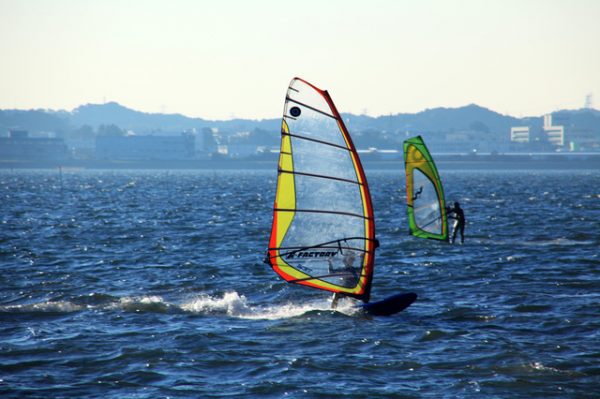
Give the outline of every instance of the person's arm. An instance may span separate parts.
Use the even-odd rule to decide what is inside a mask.
[[[332,257],[328,258],[328,272],[331,273],[329,274],[334,273],[333,262],[332,263],[332,258],[330,258]]]

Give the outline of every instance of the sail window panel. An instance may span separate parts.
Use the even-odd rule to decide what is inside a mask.
[[[292,247],[297,246],[302,247],[319,245],[328,242],[355,237],[365,237],[365,225],[364,220],[356,217],[345,215],[302,212],[296,212],[293,222],[287,232],[281,246],[284,247]]]
[[[416,226],[421,229],[430,233],[437,234],[442,234],[442,219],[438,196],[433,182],[422,172],[418,169],[413,169],[414,176],[413,191],[413,208]]]
[[[332,117],[325,115],[303,106],[299,106],[301,113],[296,119],[288,118],[287,121],[291,134],[304,137],[343,147],[347,147],[346,143],[338,125],[338,120]],[[294,103],[288,103],[289,105],[296,106]]]
[[[302,81],[297,79],[295,79],[291,84],[288,90],[287,97],[293,101],[289,102],[286,102],[286,115],[290,115],[287,108],[298,106],[298,103],[304,104],[313,108],[323,113],[332,115],[332,112],[328,103],[321,93],[314,88]],[[304,115],[304,109],[303,113],[300,115]]]
[[[357,284],[363,268],[365,252],[365,239],[352,237],[364,237],[364,224],[360,219],[342,215],[335,215],[303,213],[296,213],[294,222],[287,232],[282,244],[282,248],[293,248],[289,250],[282,249],[283,257],[286,263],[294,268],[312,276],[320,276],[319,279],[338,286],[348,288],[353,287]]]
[[[363,207],[362,200],[358,184],[341,181],[310,176],[299,175],[295,175],[296,197],[296,208],[299,209],[348,213],[360,216],[363,216]]]
[[[293,137],[292,142],[294,166],[295,171],[348,180],[353,181],[357,181],[356,173],[350,152],[347,149],[325,145],[318,142]]]

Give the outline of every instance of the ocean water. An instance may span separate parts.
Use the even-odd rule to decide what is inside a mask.
[[[329,310],[330,294],[285,283],[262,262],[270,230],[276,176],[274,171],[0,171],[0,398],[444,398],[467,397],[504,398],[600,398],[600,171],[441,171],[448,199],[461,201],[467,220],[465,245],[451,245],[408,237],[402,171],[367,171],[375,210],[377,235],[382,244],[377,253],[372,295],[374,301],[401,292],[415,291],[420,297],[409,309],[391,317],[367,317],[345,302],[337,312]]]

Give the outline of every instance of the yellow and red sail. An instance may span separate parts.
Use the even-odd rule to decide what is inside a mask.
[[[368,302],[370,293],[376,244],[373,211],[367,181],[358,155],[342,119],[328,93],[299,78],[293,78],[287,91],[282,122],[281,143],[273,221],[268,252],[268,260],[274,270],[286,281],[351,296]]]

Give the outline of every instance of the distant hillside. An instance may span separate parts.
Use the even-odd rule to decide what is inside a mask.
[[[62,132],[68,130],[70,125],[68,113],[62,112],[55,112],[43,110],[0,110],[0,135],[11,129],[19,129],[37,132]]]
[[[459,130],[467,130],[499,132],[507,132],[511,126],[515,126],[521,123],[518,118],[503,115],[477,105],[472,104],[458,108],[434,108],[412,114],[398,114],[374,118],[370,117],[344,114],[344,119],[357,130],[372,129],[391,131],[404,131],[449,132]]]
[[[100,125],[115,125],[125,130],[131,130],[140,134],[161,132],[165,134],[178,134],[182,131],[191,129],[216,128],[224,132],[252,131],[257,130],[279,132],[281,122],[279,118],[259,120],[238,119],[222,121],[213,121],[200,118],[193,118],[178,114],[145,113],[131,109],[114,102],[103,104],[85,104],[70,112],[64,111],[32,110],[0,110],[0,132],[4,133],[9,129],[22,129],[34,132],[43,131],[61,132],[78,129],[87,124],[96,130]],[[468,131],[479,132],[482,136],[491,135],[505,135],[510,131],[510,127],[522,125],[541,126],[541,117],[517,118],[501,114],[479,106],[472,104],[467,106],[456,108],[434,108],[411,114],[399,114],[376,117],[361,115],[341,114],[353,134],[361,135],[363,131],[383,132],[394,136],[400,133],[446,133],[458,131]],[[555,123],[580,129],[587,129],[600,135],[600,111],[588,109],[580,110],[563,110],[553,113]]]
[[[114,102],[103,104],[89,104],[81,106],[73,110],[70,120],[73,125],[78,126],[87,124],[95,128],[101,125],[114,124],[124,129],[139,132],[161,131],[178,133],[185,130],[212,127],[234,131],[247,131],[257,128],[278,129],[279,123],[274,120],[261,121],[238,119],[223,121],[213,121],[200,118],[193,118],[178,114],[145,113],[127,108]]]
[[[527,118],[521,119],[501,114],[474,104],[457,108],[434,108],[411,114],[407,113],[376,117],[342,113],[343,117],[351,131],[372,130],[395,132],[401,131],[440,132],[449,132],[465,130],[479,131],[486,133],[505,133],[509,131],[511,126],[517,126],[525,123]],[[214,127],[227,131],[251,131],[255,129],[260,129],[270,131],[280,129],[280,118],[259,120],[239,119],[218,121],[187,117],[179,114],[146,113],[133,110],[113,102],[105,104],[89,104],[78,107],[70,113],[69,122],[75,127],[87,124],[95,128],[103,124],[114,124],[124,129],[139,132],[157,131],[176,132],[192,128],[201,129],[207,127]],[[559,111],[578,113],[589,116],[589,110],[580,111]],[[539,119],[541,124],[541,118],[537,117],[531,119]]]
[[[122,106],[115,102],[110,102],[105,104],[89,104],[83,105],[73,110],[70,117],[70,121],[72,125],[77,126],[88,125],[96,128],[101,125],[105,125],[114,124],[125,130],[141,131],[164,130],[184,130],[207,125],[206,121],[201,119],[191,118],[178,114],[145,113]]]

